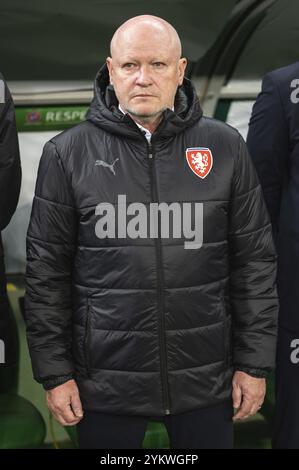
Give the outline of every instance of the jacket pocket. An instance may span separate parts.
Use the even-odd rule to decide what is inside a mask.
[[[90,347],[91,327],[91,309],[90,300],[88,297],[87,301],[86,310],[85,326],[84,347],[85,362],[86,370],[88,377],[90,377],[90,371],[91,367],[90,360]]]

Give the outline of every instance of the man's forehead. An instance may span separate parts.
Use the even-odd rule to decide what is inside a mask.
[[[133,62],[144,62],[142,61],[150,62],[167,61],[171,60],[170,54],[166,54],[162,52],[164,51],[160,51],[154,50],[156,51],[147,52],[143,51],[141,52],[139,51],[124,52],[117,57],[116,60],[118,63]]]
[[[151,44],[144,44],[136,42],[134,43],[126,44],[121,44],[114,52],[112,58],[118,62],[123,63],[129,61],[169,61],[173,60],[175,56],[175,52],[173,47],[169,44],[162,44],[160,43],[155,45]]]

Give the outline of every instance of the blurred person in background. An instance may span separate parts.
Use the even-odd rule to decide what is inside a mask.
[[[273,439],[273,447],[299,449],[299,400],[298,396],[299,386],[299,61],[291,65],[270,72],[263,78],[262,89],[254,105],[249,125],[247,143],[260,180],[267,206],[270,214],[278,255],[278,291],[280,304],[278,340],[277,347],[276,394],[275,421]]]
[[[15,378],[18,374],[10,374],[8,370],[11,366],[16,366],[18,361],[18,344],[16,336],[16,330],[14,317],[10,309],[6,288],[6,279],[5,272],[4,255],[1,236],[1,231],[5,229],[9,223],[16,209],[20,192],[21,180],[21,168],[18,139],[16,126],[14,104],[9,90],[3,76],[0,74],[0,339],[3,340],[5,347],[5,353],[4,364],[0,364],[2,371],[6,369],[7,373],[1,374],[0,387],[0,392],[4,392],[7,390],[16,389]]]

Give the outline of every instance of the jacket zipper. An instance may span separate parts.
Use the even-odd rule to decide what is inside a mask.
[[[90,353],[89,355],[90,349],[90,301],[88,298],[87,302],[86,311],[85,331],[84,346],[85,356],[86,368],[87,374],[89,378],[91,377],[90,370]]]
[[[165,414],[170,414],[170,401],[168,384],[167,373],[167,359],[165,335],[164,301],[164,282],[162,262],[162,253],[160,227],[160,221],[158,221],[158,236],[155,240],[156,252],[157,268],[158,290],[158,300],[159,322],[159,334],[161,374],[162,382],[162,392],[165,403]],[[154,164],[154,149],[152,144],[148,142],[148,154],[150,165],[151,193],[152,202],[158,202],[158,198]]]

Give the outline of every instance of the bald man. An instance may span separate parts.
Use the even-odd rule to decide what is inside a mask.
[[[243,139],[236,130],[220,122],[204,118],[194,87],[184,75],[187,61],[181,55],[181,44],[177,32],[163,19],[143,14],[119,26],[111,41],[111,54],[95,78],[95,95],[85,122],[56,136],[45,145],[40,164],[31,218],[27,236],[27,277],[26,310],[27,335],[35,379],[45,387],[49,409],[63,426],[78,424],[79,445],[83,448],[141,448],[148,420],[157,420],[166,424],[171,448],[229,448],[233,446],[233,421],[254,415],[261,408],[265,393],[265,378],[274,366],[276,335],[277,298],[275,285],[276,265],[270,224],[259,184]]]

